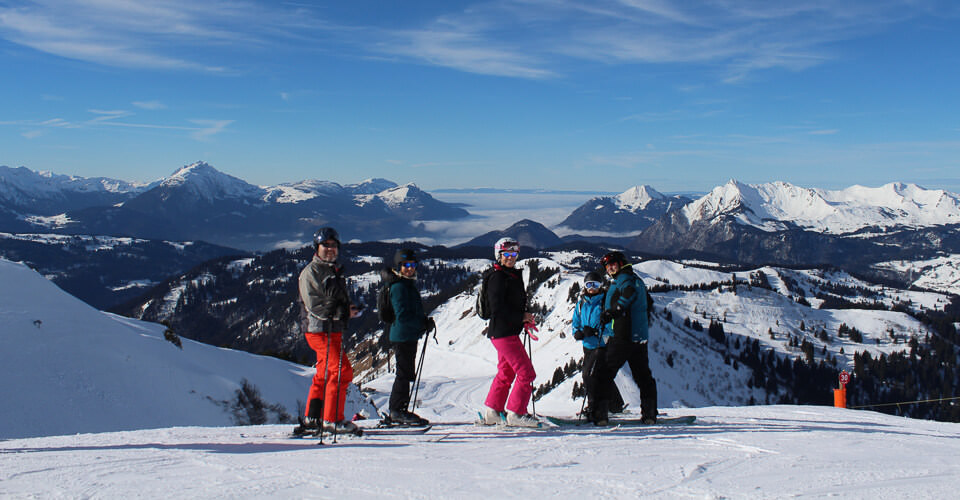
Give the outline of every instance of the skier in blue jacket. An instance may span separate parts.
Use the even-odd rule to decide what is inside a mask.
[[[583,382],[587,400],[586,407],[582,413],[588,421],[595,422],[593,414],[596,408],[598,375],[600,372],[595,365],[603,359],[607,340],[612,336],[612,331],[605,329],[601,319],[603,310],[604,297],[603,276],[597,272],[593,271],[585,274],[583,291],[574,310],[572,321],[573,335],[574,339],[581,341],[584,353],[582,370]],[[609,390],[611,401],[609,405],[613,412],[623,411],[623,400],[615,384],[611,380]]]

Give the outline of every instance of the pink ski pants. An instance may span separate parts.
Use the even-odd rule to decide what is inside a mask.
[[[498,372],[493,381],[485,402],[486,406],[500,412],[506,409],[518,414],[523,415],[527,413],[527,405],[531,396],[536,373],[519,335],[490,339],[498,354]]]

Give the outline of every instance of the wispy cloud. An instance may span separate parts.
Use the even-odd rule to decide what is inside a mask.
[[[831,48],[834,42],[862,37],[925,13],[923,1],[904,0],[774,3],[755,1],[686,2],[677,0],[607,0],[591,1],[563,0],[501,0],[476,4],[457,13],[439,16],[417,28],[378,33],[369,49],[407,57],[425,63],[478,73],[525,78],[549,78],[566,74],[577,60],[613,64],[704,63],[722,68],[719,78],[728,82],[740,81],[756,71],[777,68],[799,71],[838,57]]]
[[[278,26],[295,21],[290,10],[246,0],[215,0],[199,2],[188,0],[168,0],[161,2],[141,2],[130,0],[36,0],[30,1],[15,0],[0,4],[0,37],[14,43],[58,56],[111,66],[134,68],[193,70],[212,72],[229,71],[224,65],[203,59],[213,59],[205,49],[254,47],[264,44],[277,33],[283,32]]]
[[[72,121],[60,117],[36,120],[0,121],[0,126],[16,126],[26,130],[19,135],[28,139],[33,139],[46,135],[47,131],[55,129],[92,129],[105,126],[117,128],[148,129],[182,131],[189,133],[190,137],[199,141],[208,141],[214,136],[225,131],[235,120],[216,120],[204,119],[188,120],[194,125],[178,125],[147,123],[138,123],[125,120],[135,116],[132,112],[125,110],[105,110],[91,109],[87,112],[95,116],[84,120]]]
[[[132,102],[132,105],[141,109],[150,110],[159,110],[166,109],[166,105],[161,102],[154,100],[150,101],[138,101]]]
[[[191,122],[201,126],[200,127],[190,135],[195,139],[201,141],[205,141],[222,132],[231,124],[235,121],[232,120],[191,120]]]
[[[130,116],[132,113],[125,110],[104,110],[90,109],[89,112],[96,116],[88,122],[91,123],[104,122]]]
[[[559,78],[583,70],[583,63],[614,65],[690,63],[708,65],[722,81],[737,82],[759,71],[775,68],[800,71],[840,57],[834,49],[836,42],[865,37],[919,16],[940,14],[943,9],[956,15],[955,8],[935,0],[873,0],[782,2],[755,0],[716,0],[708,3],[673,0],[479,0],[470,4],[433,3],[434,12],[384,4],[382,16],[369,16],[358,7],[324,8],[305,3],[234,0],[139,2],[132,0],[11,0],[0,4],[0,38],[50,54],[111,66],[230,73],[253,56],[272,57],[282,50],[288,53],[312,51],[449,68],[464,72],[527,79]]]

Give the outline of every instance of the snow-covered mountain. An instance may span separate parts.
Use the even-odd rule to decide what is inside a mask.
[[[716,187],[707,195],[684,207],[683,214],[691,224],[701,221],[710,222],[724,216],[732,217],[742,224],[752,226],[765,231],[775,231],[787,229],[792,226],[827,234],[846,234],[870,227],[882,228],[901,227],[925,227],[960,223],[960,196],[941,190],[928,190],[914,184],[892,183],[875,188],[856,186],[837,191],[798,187],[784,182],[750,185],[731,180],[725,185]]]
[[[633,187],[618,195],[592,198],[572,212],[560,225],[572,229],[593,233],[603,232],[620,234],[635,233],[644,229],[666,213],[684,206],[692,200],[683,196],[665,196],[646,184]]]
[[[257,198],[265,195],[265,189],[250,184],[240,179],[221,172],[204,162],[198,162],[180,168],[168,177],[162,180],[156,188],[166,192],[178,190],[184,190],[191,195],[209,202],[232,198]]]
[[[147,185],[100,177],[92,178],[54,174],[50,172],[36,172],[24,167],[12,168],[0,165],[0,206],[30,214],[47,216],[96,205],[117,203],[147,189]]]
[[[217,426],[294,421],[305,398],[314,370],[277,359],[224,349],[180,338],[164,326],[103,313],[70,296],[27,267],[0,258],[0,374],[5,382],[0,387],[0,439],[194,425]],[[360,409],[365,398],[352,391],[351,411]]]
[[[940,190],[929,190],[910,184],[893,183],[877,188],[852,187],[838,191],[803,188],[782,182],[754,185],[731,181],[678,210],[667,213],[628,244],[631,249],[659,255],[692,256],[746,264],[776,263],[783,265],[834,265],[860,272],[877,262],[906,259],[913,260],[960,252],[960,196]]]
[[[356,195],[367,195],[380,193],[391,189],[397,187],[397,184],[386,179],[378,178],[371,178],[360,182],[360,183],[348,185],[344,187]]]
[[[372,183],[368,182],[353,189],[355,200],[362,206],[376,206],[381,203],[386,210],[392,213],[400,214],[411,220],[442,220],[457,219],[469,215],[466,210],[435,199],[412,183],[386,188],[374,194],[363,194],[364,191],[370,191],[369,186],[383,187],[384,183]]]
[[[64,212],[29,212],[29,206],[6,204],[0,196],[0,229],[12,232],[59,232],[73,234],[122,235],[148,239],[183,240],[203,240],[222,245],[257,250],[305,242],[319,225],[338,225],[344,237],[350,239],[369,239],[410,237],[423,232],[422,220],[450,220],[465,217],[470,214],[461,208],[436,200],[412,184],[400,187],[388,180],[372,179],[346,186],[327,181],[313,180],[263,187],[253,185],[217,170],[207,163],[197,162],[178,169],[172,175],[141,189],[122,191],[122,197],[109,198],[109,203],[88,203]],[[16,200],[33,199],[40,195],[18,189]],[[61,183],[42,192],[51,195],[60,193]]]

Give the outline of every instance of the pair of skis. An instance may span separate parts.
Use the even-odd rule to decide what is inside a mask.
[[[398,425],[367,428],[358,427],[355,431],[345,433],[340,435],[349,435],[357,437],[383,435],[412,435],[423,434],[429,431],[433,426],[428,424],[424,426],[404,426]],[[314,438],[319,437],[321,431],[313,429],[307,430],[297,427],[291,435],[292,438]]]
[[[608,426],[614,426],[629,427],[636,426],[689,425],[695,423],[697,417],[690,415],[686,416],[678,416],[670,417],[668,416],[658,417],[655,423],[647,423],[639,418],[633,418],[613,417],[608,420]],[[580,426],[592,426],[593,424],[584,419],[564,417],[543,416],[547,421],[561,427]]]
[[[689,425],[695,423],[697,417],[690,415],[686,416],[658,417],[655,423],[648,423],[639,418],[630,418],[616,417],[609,419],[608,425],[603,427],[617,427],[675,425]],[[571,427],[592,425],[591,423],[581,418],[569,417],[541,416],[543,419],[557,427]],[[477,425],[490,427],[507,428],[516,430],[531,429],[549,429],[553,427],[544,427],[542,424],[535,427],[519,426],[510,426],[506,424],[506,420],[501,416],[501,421],[497,424],[493,425],[485,424],[482,413],[478,411],[478,416]]]

